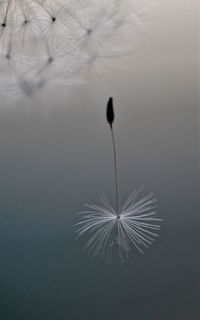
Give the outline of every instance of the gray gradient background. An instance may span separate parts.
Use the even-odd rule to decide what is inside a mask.
[[[14,108],[7,107],[6,102],[0,108],[0,307],[0,319],[5,320],[53,320],[57,319],[130,320],[198,320],[198,225],[197,221],[198,197],[198,99],[197,72],[197,10],[195,1],[163,1],[159,2],[162,9],[155,23],[155,29],[147,46],[132,57],[124,59],[120,69],[124,68],[126,72],[115,71],[107,77],[111,90],[101,90],[98,79],[92,86],[74,90],[67,100],[56,106],[49,105],[49,110],[36,104],[20,103]],[[97,202],[100,194],[112,195],[113,186],[111,140],[109,129],[105,121],[105,105],[109,94],[113,94],[115,98],[116,119],[115,126],[120,174],[120,190],[124,198],[134,189],[144,185],[146,193],[154,189],[158,202],[158,214],[164,220],[159,238],[144,255],[140,255],[133,248],[129,262],[122,263],[114,258],[111,265],[97,259],[93,260],[81,251],[82,243],[76,240],[73,226],[78,220],[77,212],[82,210],[84,203]]]

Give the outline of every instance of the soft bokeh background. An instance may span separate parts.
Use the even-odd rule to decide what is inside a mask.
[[[0,114],[0,244],[0,319],[5,320],[81,319],[108,320],[152,320],[197,320],[199,316],[198,309],[198,219],[198,96],[197,73],[197,14],[196,1],[170,0],[157,1],[159,6],[153,28],[145,46],[134,55],[121,60],[119,68],[101,79],[93,77],[93,85],[72,89],[67,100],[48,106],[19,101],[15,108],[7,107],[6,101],[1,103]],[[99,259],[93,260],[81,249],[84,243],[75,240],[75,231],[73,226],[78,220],[77,212],[82,210],[84,203],[98,202],[99,195],[103,193],[111,198],[113,187],[113,174],[111,140],[109,129],[105,119],[105,108],[108,97],[111,93],[115,99],[116,118],[115,127],[120,175],[120,191],[124,199],[133,190],[144,185],[146,193],[153,189],[158,200],[158,215],[164,219],[159,238],[144,255],[139,255],[133,247],[129,261],[122,263],[116,257],[110,265]]]

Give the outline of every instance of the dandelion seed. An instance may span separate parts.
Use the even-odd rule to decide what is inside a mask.
[[[107,120],[110,126],[112,138],[114,161],[115,189],[115,207],[105,198],[101,198],[101,205],[92,204],[90,205],[86,204],[87,210],[81,212],[82,216],[81,221],[76,224],[78,237],[87,236],[89,237],[84,247],[94,257],[98,256],[105,257],[109,261],[111,261],[112,255],[116,250],[121,259],[128,258],[131,247],[132,245],[142,254],[144,249],[149,247],[157,236],[160,229],[159,223],[161,219],[155,217],[156,213],[156,200],[152,192],[144,196],[140,197],[142,190],[134,191],[127,199],[122,206],[119,202],[118,173],[117,166],[116,149],[113,128],[114,116],[113,99],[109,98],[107,106]]]
[[[111,127],[111,131],[112,129],[112,124],[114,120],[114,114],[113,103],[113,99],[111,96],[108,101],[107,108],[107,120]]]

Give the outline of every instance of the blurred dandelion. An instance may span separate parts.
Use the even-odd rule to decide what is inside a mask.
[[[114,118],[113,99],[110,98],[107,105],[107,120],[110,126],[112,138],[114,161],[115,187],[115,206],[112,205],[105,197],[101,199],[101,205],[92,204],[90,205],[86,204],[87,209],[81,212],[83,215],[81,221],[76,224],[78,238],[83,236],[89,234],[89,238],[86,242],[84,249],[88,249],[88,252],[94,257],[98,256],[105,257],[109,261],[111,261],[112,255],[116,250],[121,259],[122,260],[129,257],[129,253],[132,244],[139,252],[143,253],[143,249],[149,247],[157,236],[160,229],[159,222],[162,220],[156,217],[156,200],[152,192],[140,198],[140,196],[142,189],[133,192],[127,199],[123,205],[120,205],[119,200],[118,175],[116,151],[113,127]]]
[[[18,91],[28,96],[32,96],[35,92],[37,93],[54,81],[59,84],[68,86],[70,73],[71,82],[76,82],[83,69],[90,71],[94,66],[96,62],[103,62],[104,66],[107,59],[109,66],[111,57],[117,57],[132,52],[132,48],[126,45],[132,41],[126,41],[128,34],[133,41],[133,35],[137,28],[141,28],[141,24],[145,21],[146,13],[142,4],[148,0],[125,0],[123,1],[117,0],[5,0],[0,0],[0,51],[1,93],[5,94],[15,85]]]

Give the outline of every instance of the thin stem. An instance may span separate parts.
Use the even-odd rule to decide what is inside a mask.
[[[3,22],[4,23],[1,25],[5,27],[7,23],[7,18],[8,14],[11,1],[9,0],[7,4],[6,10]]]
[[[117,218],[120,218],[119,209],[119,198],[118,183],[118,179],[117,166],[116,149],[114,134],[112,126],[110,126],[111,128],[112,141],[113,147],[114,162],[114,166],[115,182],[115,190],[116,204],[116,208]]]

